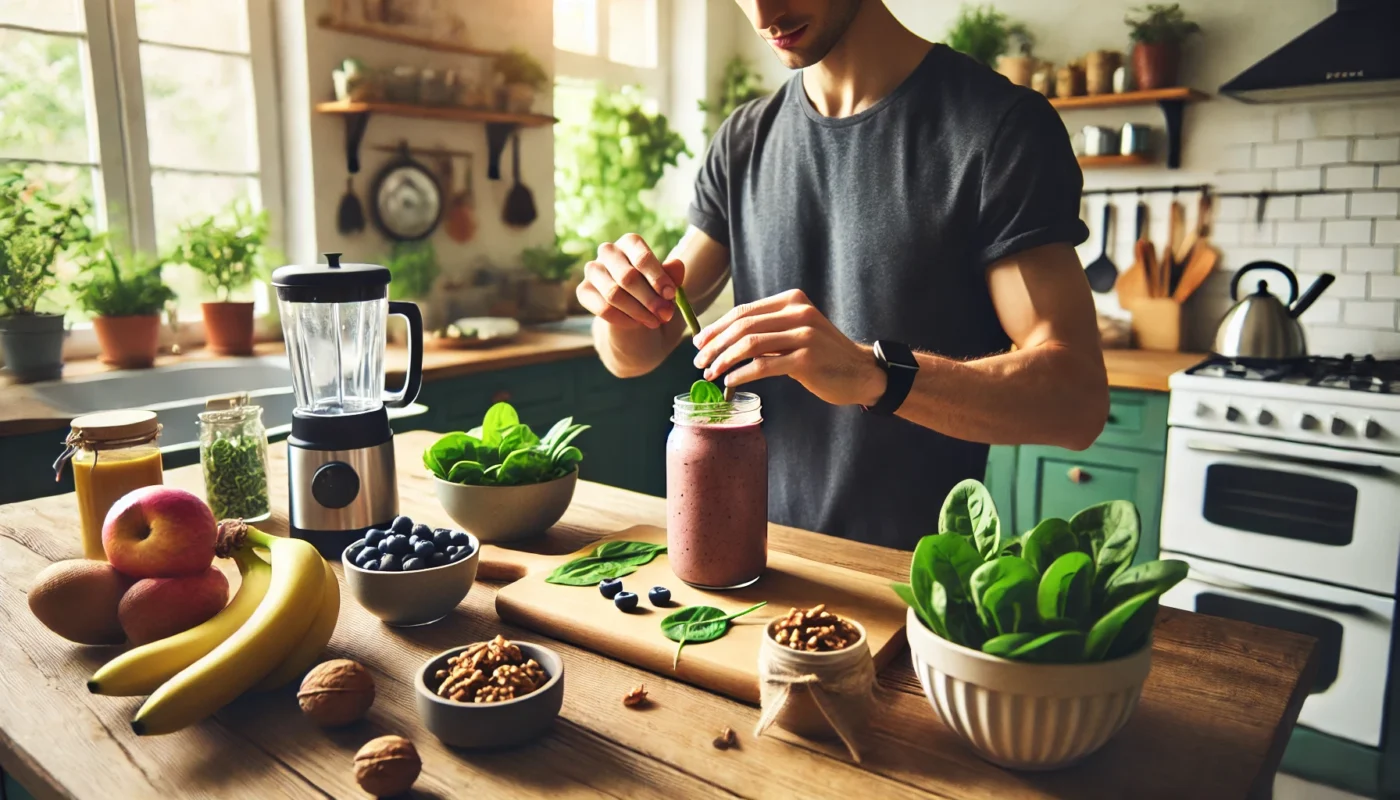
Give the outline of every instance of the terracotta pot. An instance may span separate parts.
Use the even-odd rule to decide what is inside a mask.
[[[1138,42],[1134,48],[1132,56],[1133,69],[1138,89],[1148,90],[1172,87],[1177,86],[1180,61],[1180,44],[1174,42],[1146,43]]]
[[[1030,86],[1032,76],[1037,64],[1037,60],[1028,56],[1003,56],[998,59],[996,71],[1007,78],[1014,84],[1020,86]]]
[[[216,355],[249,355],[253,354],[254,331],[253,302],[208,302],[201,303],[208,350]]]
[[[4,372],[20,383],[56,379],[62,376],[62,348],[66,333],[63,314],[22,314],[12,316],[0,317],[0,350],[4,356]]]
[[[1112,79],[1114,71],[1121,63],[1121,54],[1115,51],[1099,50],[1088,53],[1085,57],[1085,84],[1088,95],[1108,94],[1113,91]]]
[[[100,348],[99,360],[106,364],[121,368],[145,368],[153,365],[158,350],[160,319],[159,315],[143,315],[145,316],[94,317],[93,324]]]
[[[566,283],[559,281],[546,281],[535,279],[524,284],[522,317],[531,322],[547,322],[563,320],[567,317],[568,307],[568,295]]]
[[[535,87],[526,83],[511,83],[502,88],[502,98],[503,110],[512,113],[531,113],[536,95]]]

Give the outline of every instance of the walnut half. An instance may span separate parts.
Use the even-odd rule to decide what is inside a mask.
[[[622,700],[624,707],[635,708],[649,703],[647,692],[644,685],[638,685],[628,692]]]

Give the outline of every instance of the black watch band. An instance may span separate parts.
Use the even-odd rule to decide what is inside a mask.
[[[919,366],[911,348],[902,343],[886,340],[879,340],[874,343],[873,351],[878,364],[885,370],[887,377],[887,384],[884,394],[876,404],[865,409],[872,413],[882,415],[893,415],[900,407],[908,395],[914,382]]]

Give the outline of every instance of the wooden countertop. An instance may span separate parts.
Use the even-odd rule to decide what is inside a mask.
[[[326,657],[354,657],[374,672],[378,697],[366,721],[332,732],[316,730],[298,711],[293,689],[243,696],[211,719],[176,735],[137,740],[128,724],[141,700],[91,696],[84,681],[114,651],[68,644],[41,627],[25,607],[25,593],[35,574],[51,561],[78,556],[78,515],[72,494],[0,507],[0,705],[0,764],[40,797],[279,796],[360,797],[350,769],[354,752],[371,737],[393,732],[413,739],[425,761],[415,797],[579,796],[666,797],[1096,798],[1267,797],[1286,741],[1316,667],[1311,638],[1168,608],[1159,612],[1150,677],[1133,718],[1112,742],[1078,766],[1054,773],[1014,773],[979,760],[941,723],[923,694],[904,654],[879,675],[883,690],[862,765],[852,764],[838,745],[802,740],[784,733],[754,739],[757,709],[502,623],[494,614],[494,587],[480,582],[447,620],[420,628],[387,629],[345,595],[339,625]],[[543,739],[514,751],[462,754],[442,746],[419,722],[408,677],[432,653],[497,634],[547,642],[566,661],[567,685],[561,718]],[[589,539],[636,524],[665,524],[664,500],[584,482],[560,525],[530,549],[566,553]],[[775,526],[769,535],[771,547],[897,580],[907,573],[908,553]],[[417,457],[434,435],[417,431],[396,438],[403,511],[430,524],[447,524]],[[276,513],[266,529],[286,532],[285,449],[275,446],[271,482]],[[622,708],[623,694],[644,682],[654,703],[640,712]],[[166,483],[203,491],[197,466],[170,471]],[[721,752],[710,741],[726,725],[739,733],[740,747]]]
[[[1205,354],[1176,352],[1159,352],[1139,350],[1104,350],[1104,356],[1110,388],[1169,392],[1168,380],[1171,374],[1198,364],[1207,358]]]

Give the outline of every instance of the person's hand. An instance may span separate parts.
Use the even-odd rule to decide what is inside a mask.
[[[676,287],[681,285],[685,270],[679,259],[662,264],[642,238],[633,232],[620,238],[616,243],[605,243],[599,246],[596,259],[587,263],[584,270],[584,280],[578,285],[577,296],[584,308],[612,325],[627,328],[642,327],[656,329],[673,318],[676,312],[674,301]]]
[[[857,344],[840,332],[799,289],[737,306],[702,331],[694,340],[699,352],[693,363],[704,370],[708,381],[728,372],[724,384],[735,387],[758,379],[778,375],[789,375],[818,397],[831,404],[875,404],[885,391],[886,377],[869,348]],[[752,361],[733,369],[748,358]]]

